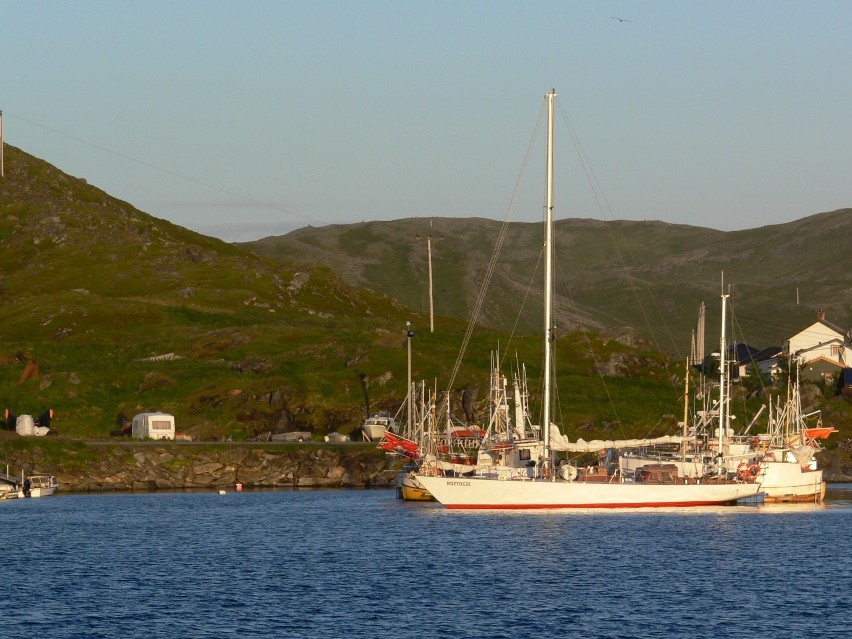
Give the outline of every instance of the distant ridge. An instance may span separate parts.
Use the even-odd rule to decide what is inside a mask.
[[[630,325],[670,353],[687,352],[701,301],[708,304],[708,344],[718,335],[718,321],[711,309],[718,308],[722,274],[733,289],[733,302],[741,331],[737,338],[760,346],[776,345],[814,319],[821,308],[840,326],[852,326],[852,260],[845,245],[852,234],[852,208],[808,216],[794,222],[732,232],[653,221],[600,221],[572,218],[556,222],[559,272],[557,322],[563,331],[581,327],[600,329]],[[264,255],[325,264],[352,285],[370,288],[423,311],[428,309],[425,235],[430,232],[429,219],[410,218],[392,221],[302,228],[286,235],[240,244]],[[468,319],[501,225],[497,221],[475,218],[431,218],[435,313]],[[481,320],[491,327],[508,330],[517,323],[523,330],[536,330],[540,323],[535,298],[541,277],[531,271],[542,243],[540,224],[511,223]],[[521,299],[531,296],[520,319],[515,315],[517,305],[503,302]]]

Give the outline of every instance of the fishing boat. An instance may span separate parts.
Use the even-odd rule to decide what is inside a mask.
[[[767,433],[751,436],[748,432],[766,407],[762,407],[741,434],[735,434],[730,422],[727,368],[722,360],[720,371],[718,403],[697,412],[692,425],[693,436],[680,448],[654,446],[637,451],[630,451],[618,456],[620,472],[629,473],[648,463],[666,463],[675,465],[683,476],[694,478],[702,477],[720,463],[726,473],[734,473],[744,481],[759,481],[765,502],[799,502],[818,503],[823,500],[827,487],[815,455],[821,448],[818,440],[828,438],[836,429],[822,425],[820,410],[805,414],[802,410],[798,373],[789,382],[784,402],[778,397],[774,406],[770,402]],[[727,434],[724,446],[720,446],[718,436],[720,428]],[[717,438],[705,436],[714,423]],[[686,408],[684,414],[684,430],[688,429]],[[724,345],[724,322],[722,337]]]
[[[395,419],[387,414],[376,414],[366,418],[361,427],[364,437],[369,441],[380,441],[386,432],[395,432],[397,428]]]
[[[417,478],[418,467],[414,466],[399,473],[397,477],[397,494],[398,498],[407,501],[428,502],[435,501],[434,497],[421,485]]]
[[[770,414],[768,432],[752,439],[750,445],[753,457],[763,471],[762,481],[768,502],[823,502],[826,490],[826,483],[823,479],[823,471],[819,468],[815,454],[821,447],[818,440],[827,438],[835,429],[822,425],[821,412],[817,410],[807,414],[802,411],[799,377],[797,373],[795,380],[789,381],[786,401],[782,404],[779,397],[774,411],[770,405]]]
[[[0,500],[12,499],[18,498],[18,490],[16,486],[5,482],[0,482]]]
[[[59,487],[59,484],[55,476],[44,474],[34,474],[25,478],[21,488],[18,490],[18,497],[30,497],[35,498],[52,496]]]
[[[555,89],[546,95],[547,117],[545,221],[544,315],[543,412],[540,441],[528,451],[542,451],[538,459],[531,459],[522,473],[516,468],[484,472],[476,469],[468,476],[451,475],[424,464],[416,475],[417,481],[437,500],[448,509],[569,509],[592,508],[636,508],[735,504],[739,500],[754,498],[760,491],[759,481],[747,482],[720,472],[713,476],[697,479],[682,477],[674,467],[652,464],[629,477],[617,472],[610,474],[605,466],[581,471],[570,464],[559,465],[551,436],[555,433],[557,442],[562,439],[551,419],[552,343],[554,338],[552,317],[553,297],[553,175],[554,107],[556,96]]]
[[[404,433],[399,435],[389,432],[385,433],[378,447],[390,455],[406,458],[408,461],[405,467],[397,473],[396,484],[398,498],[408,501],[434,501],[434,497],[418,482],[417,475],[422,464],[441,464],[447,468],[458,467],[463,470],[457,474],[470,473],[475,460],[475,450],[480,444],[485,431],[474,425],[462,426],[454,423],[448,414],[448,422],[444,431],[440,432],[435,423],[436,413],[433,396],[426,394],[425,383],[420,386],[420,402],[410,402],[414,408],[411,414],[410,425],[404,429]],[[449,401],[446,408],[449,412]]]

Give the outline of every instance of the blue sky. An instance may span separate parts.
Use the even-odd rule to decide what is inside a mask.
[[[717,1],[709,2],[543,1],[284,1],[270,2],[82,0],[78,2],[0,0],[0,99],[6,141],[148,212],[200,232],[235,242],[279,234],[304,226],[417,217],[505,217],[521,169],[534,194],[513,208],[512,220],[540,219],[540,155],[523,165],[545,93],[553,87],[559,92],[560,122],[570,121],[602,191],[595,198],[568,138],[557,128],[557,215],[603,219],[646,219],[732,230],[787,222],[819,212],[852,206],[852,2]]]

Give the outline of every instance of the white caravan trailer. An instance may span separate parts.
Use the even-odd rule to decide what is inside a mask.
[[[132,421],[132,437],[142,439],[169,439],[174,440],[175,436],[175,420],[174,416],[166,413],[151,412],[137,414]]]

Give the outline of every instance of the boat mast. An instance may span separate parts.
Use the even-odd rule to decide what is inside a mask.
[[[550,431],[552,348],[554,338],[552,320],[553,219],[553,153],[554,139],[553,128],[554,104],[557,93],[554,89],[546,95],[548,115],[546,167],[546,199],[545,206],[546,210],[545,251],[545,286],[544,317],[545,339],[543,415],[544,467],[549,468],[551,454]]]
[[[726,303],[728,295],[724,293],[724,283],[722,287],[723,291],[721,296],[722,304],[722,314],[721,319],[722,325],[720,343],[720,395],[719,418],[718,457],[719,467],[718,474],[721,476],[723,468],[724,446],[727,425],[726,404],[727,372],[726,349]]]
[[[689,363],[689,358],[687,358],[685,370],[685,384],[684,399],[683,422],[682,432],[683,440],[681,446],[681,461],[685,463],[687,448],[686,438],[688,434],[688,417],[689,395],[689,372],[690,368]]]
[[[410,438],[413,431],[412,420],[412,371],[411,348],[414,332],[411,328],[411,322],[406,320],[407,352],[407,395],[406,402],[408,411],[407,420],[407,433]]]

